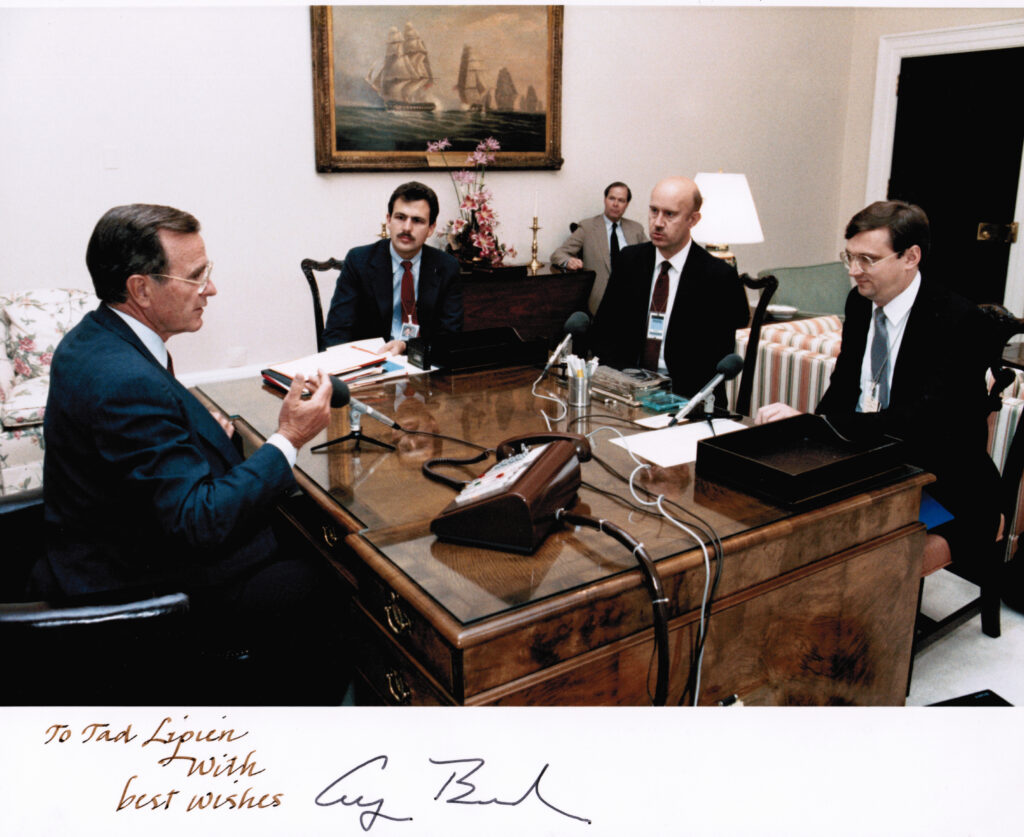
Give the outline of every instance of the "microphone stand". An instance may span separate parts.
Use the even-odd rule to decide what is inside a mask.
[[[350,403],[349,408],[349,419],[350,433],[309,448],[313,452],[325,449],[336,444],[351,440],[355,440],[354,451],[360,450],[360,443],[364,441],[391,450],[396,450],[395,446],[364,434],[361,429],[361,417],[365,411]]]

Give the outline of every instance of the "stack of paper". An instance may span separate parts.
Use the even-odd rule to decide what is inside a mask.
[[[289,361],[275,364],[261,371],[264,382],[278,389],[287,390],[294,376],[301,373],[307,378],[316,376],[319,369],[344,381],[352,388],[405,376],[410,373],[404,356],[381,353],[384,341],[380,338],[351,342],[331,347],[323,352]]]

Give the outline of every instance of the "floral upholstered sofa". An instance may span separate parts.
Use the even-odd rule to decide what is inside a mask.
[[[49,385],[49,372],[54,350],[65,333],[97,304],[92,292],[73,289],[37,289],[0,294],[0,417],[2,424],[0,435],[0,495],[5,497],[41,487],[44,443],[42,423]]]

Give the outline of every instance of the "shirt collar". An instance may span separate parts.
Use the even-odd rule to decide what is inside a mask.
[[[145,347],[162,366],[166,368],[168,355],[165,343],[157,333],[136,318],[112,306],[106,305],[110,310],[122,319],[139,339]]]
[[[393,243],[389,242],[389,249],[393,266],[393,271],[397,271],[400,267],[402,261],[406,260],[411,261],[412,269],[417,270],[422,257],[423,251],[422,247],[415,255],[408,259],[399,255],[394,248]]]
[[[910,284],[887,304],[883,308],[884,314],[891,323],[897,324],[907,315],[916,299],[921,283],[921,275],[918,271]],[[874,303],[872,313],[880,307]]]
[[[693,243],[692,237],[683,248],[672,257],[667,260],[671,266],[676,276],[680,275],[684,267]],[[658,252],[657,257],[657,262],[659,266],[665,260]]]

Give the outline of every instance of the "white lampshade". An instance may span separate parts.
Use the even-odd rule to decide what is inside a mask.
[[[745,175],[740,173],[711,173],[703,172],[696,175],[695,181],[702,195],[701,219],[692,230],[693,238],[703,243],[726,244],[743,244],[764,242],[764,238],[750,189]]]

